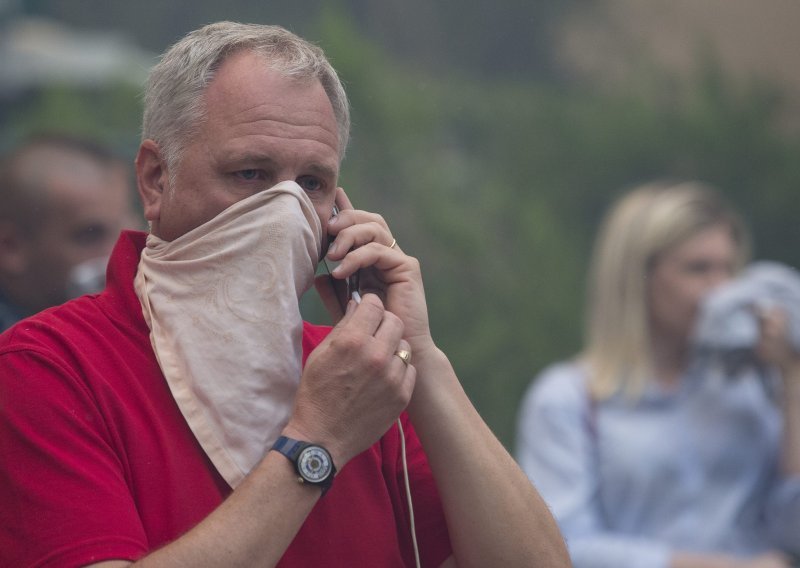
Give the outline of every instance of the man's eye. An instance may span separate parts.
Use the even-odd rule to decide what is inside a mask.
[[[247,181],[251,181],[259,179],[260,174],[260,170],[254,169],[247,169],[245,170],[241,170],[236,172],[237,177],[243,180]]]
[[[296,181],[299,186],[304,190],[308,192],[315,192],[320,190],[322,186],[322,182],[318,179],[312,176],[300,176]]]

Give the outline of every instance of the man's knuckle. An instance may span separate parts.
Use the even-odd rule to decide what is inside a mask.
[[[339,335],[331,341],[331,345],[334,350],[347,354],[356,352],[361,348],[362,343],[358,337],[354,334],[349,333],[339,334]]]

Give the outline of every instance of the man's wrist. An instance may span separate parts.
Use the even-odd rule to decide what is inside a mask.
[[[431,336],[421,338],[407,338],[411,351],[411,362],[418,370],[428,365],[434,365],[448,359],[442,350],[436,345]]]
[[[299,426],[292,421],[281,431],[281,436],[283,436],[297,440],[310,441],[325,448],[331,456],[335,464],[339,471],[349,460],[338,439]]]
[[[304,440],[299,440],[285,436],[280,436],[272,446],[271,451],[275,451],[281,454],[291,462],[296,472],[298,481],[321,489],[323,497],[331,487],[337,471],[332,456],[323,446]]]

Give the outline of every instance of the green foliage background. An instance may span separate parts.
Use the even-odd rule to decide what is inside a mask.
[[[525,79],[485,78],[462,71],[424,71],[404,66],[362,35],[342,10],[328,9],[304,35],[320,42],[346,83],[353,109],[353,136],[340,181],[358,207],[383,213],[404,250],[422,262],[434,337],[450,357],[470,397],[501,440],[511,449],[519,400],[538,370],[580,349],[585,270],[594,233],[601,215],[616,195],[633,184],[659,177],[698,178],[718,185],[746,215],[754,230],[757,256],[800,266],[797,238],[797,188],[800,181],[800,139],[779,125],[780,98],[766,86],[733,84],[709,63],[688,92],[676,90],[670,78],[654,71],[620,94],[604,94],[575,86]],[[107,141],[132,159],[138,142],[139,92],[126,86],[87,94],[56,86],[29,99],[11,117],[4,132],[7,139],[44,127],[81,131]],[[308,319],[325,322],[326,316],[312,297],[303,304]]]

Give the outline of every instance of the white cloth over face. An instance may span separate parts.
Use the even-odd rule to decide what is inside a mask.
[[[716,289],[702,302],[692,338],[695,360],[706,364],[711,362],[723,365],[727,373],[759,365],[755,351],[760,335],[760,327],[757,314],[760,309],[777,307],[785,313],[788,323],[788,339],[795,350],[800,350],[800,273],[791,267],[776,262],[763,261],[752,264],[736,279]]]
[[[310,288],[321,251],[321,225],[309,198],[297,184],[287,180],[232,205],[206,223],[168,243],[150,234],[140,260],[135,286],[150,333],[153,349],[175,400],[201,446],[224,479],[235,488],[262,458],[289,420],[301,374],[302,344],[302,323],[298,299]]]

